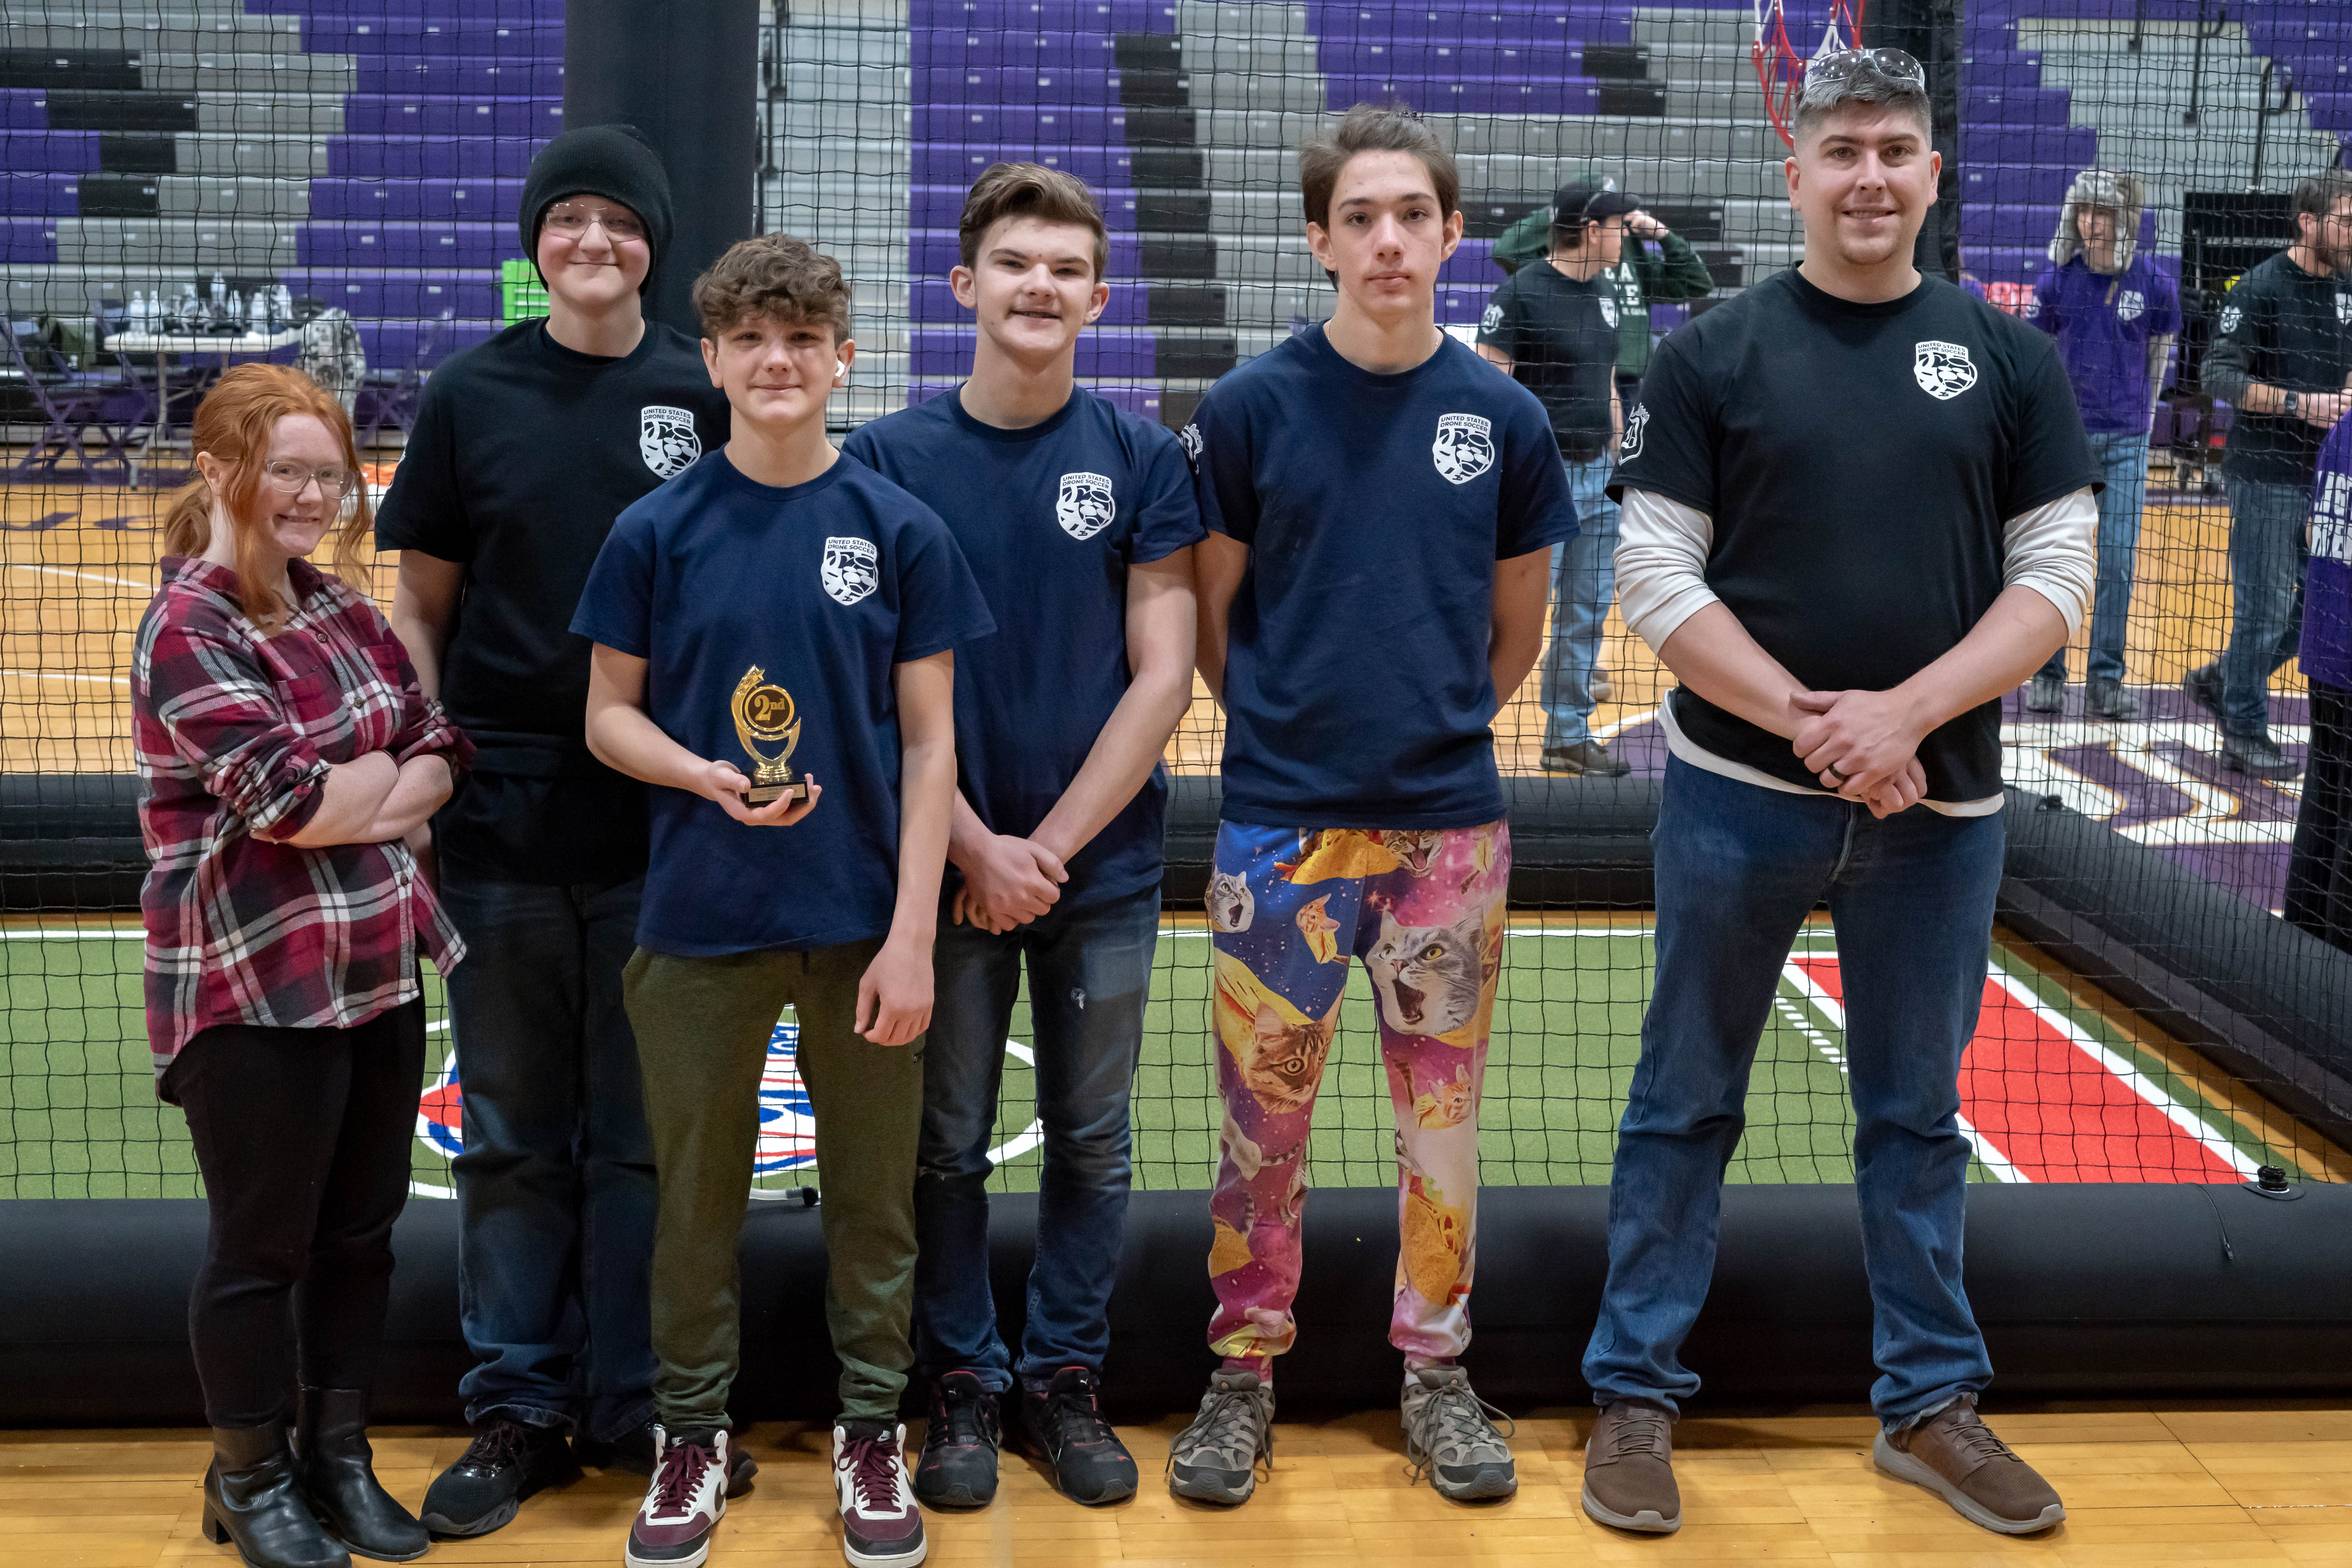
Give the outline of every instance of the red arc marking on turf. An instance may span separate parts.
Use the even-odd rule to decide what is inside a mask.
[[[1987,979],[1978,1028],[1964,1056],[1959,1080],[1963,1115],[2005,1160],[2033,1182],[2236,1183],[2247,1174],[2221,1152],[2226,1141],[2150,1081],[2127,1082],[2086,1037],[2079,1040],[2018,994],[1996,973]],[[1843,1028],[1842,975],[1835,956],[1793,954],[1790,961],[1839,1008],[1838,1026]]]

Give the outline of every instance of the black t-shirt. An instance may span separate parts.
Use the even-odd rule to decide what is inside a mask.
[[[1839,300],[1806,282],[1792,267],[1682,327],[1660,346],[1628,422],[1611,495],[1641,489],[1706,512],[1714,522],[1705,580],[1758,643],[1810,689],[1892,689],[1958,645],[2003,590],[2004,521],[2099,481],[2064,370],[2046,335],[1934,278],[1898,300],[1864,305]],[[1998,702],[1989,702],[1934,730],[1918,750],[1931,799],[1955,803],[1995,797],[2001,790]],[[1675,721],[1694,744],[1799,786],[1819,788],[1786,741],[1681,689],[1672,694]]]
[[[2222,300],[2203,376],[2209,390],[2230,399],[2242,395],[2244,379],[2308,395],[2344,391],[2352,364],[2352,278],[2306,273],[2282,251],[2248,271]],[[2258,414],[2236,408],[2223,461],[2224,473],[2240,479],[2308,487],[2314,480],[2317,451],[2329,431],[2299,416]]]
[[[1477,342],[1511,356],[1515,378],[1537,395],[1549,415],[1561,455],[1569,460],[1587,463],[1605,454],[1611,439],[1610,395],[1619,343],[1620,306],[1612,280],[1601,276],[1580,282],[1547,261],[1538,260],[1519,268],[1496,290],[1482,318]]]
[[[441,700],[478,746],[477,770],[434,825],[440,852],[502,879],[544,884],[611,883],[643,874],[647,853],[644,786],[602,765],[586,752],[583,731],[591,644],[569,629],[591,567],[618,513],[729,438],[729,405],[706,371],[696,341],[652,321],[635,350],[620,359],[583,355],[555,342],[533,318],[452,359],[427,381],[415,426],[376,521],[378,549],[414,550],[466,566],[463,593],[441,666]]]

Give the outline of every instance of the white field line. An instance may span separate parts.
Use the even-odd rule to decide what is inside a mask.
[[[41,566],[13,563],[0,563],[10,570],[68,577],[126,587],[151,595],[155,592],[154,584],[92,573],[63,568]]]
[[[1958,1130],[1971,1142],[1975,1153],[1997,1180],[2006,1183],[2026,1184],[2032,1180],[2000,1150],[1963,1116],[1957,1116]],[[1784,977],[1843,1035],[1847,1024],[1842,1005],[1829,995],[1793,959],[1784,966]]]
[[[0,668],[0,677],[37,680],[59,681],[74,683],[114,684],[127,687],[130,683],[128,677],[100,676],[78,674],[68,672],[12,668]]]

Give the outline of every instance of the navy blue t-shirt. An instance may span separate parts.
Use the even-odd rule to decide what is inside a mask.
[[[1079,388],[1054,416],[1024,430],[996,429],[965,413],[956,391],[859,428],[842,449],[933,507],[946,521],[979,584],[998,631],[958,651],[955,699],[960,785],[977,816],[992,833],[1031,835],[1074,780],[1131,680],[1126,641],[1126,569],[1162,559],[1203,537],[1192,478],[1176,437]],[[1157,768],[1143,788],[1070,860],[1060,907],[1073,908],[1132,895],[1161,880],[1166,789],[1164,770]]]
[[[754,666],[792,698],[800,731],[788,762],[824,788],[815,810],[793,827],[745,827],[712,802],[677,788],[651,789],[651,855],[640,909],[639,945],[675,955],[710,956],[770,948],[814,950],[887,933],[896,892],[900,749],[892,669],[987,635],[994,626],[951,535],[929,508],[859,464],[841,460],[806,484],[777,489],[750,480],[719,450],[621,512],[591,573],[571,630],[597,643],[647,661],[646,711],[665,732],[698,756],[753,769],[732,719],[732,693]]]
[[[1542,404],[1525,387],[1449,337],[1427,362],[1400,375],[1368,373],[1341,358],[1318,325],[1262,354],[1213,385],[1181,437],[1195,459],[1206,526],[1251,547],[1250,563],[1229,612],[1222,815],[1230,821],[1274,826],[1437,828],[1473,826],[1500,818],[1504,807],[1489,726],[1499,706],[1487,666],[1496,564],[1573,537],[1579,531],[1555,437]]]

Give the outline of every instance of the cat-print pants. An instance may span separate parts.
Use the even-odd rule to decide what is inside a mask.
[[[1351,955],[1364,961],[1376,999],[1379,1039],[1395,1115],[1402,1243],[1390,1335],[1410,1367],[1452,1360],[1467,1345],[1477,1197],[1477,1111],[1504,938],[1510,847],[1506,823],[1444,830],[1297,830],[1224,823],[1219,828],[1209,901],[1216,975],[1211,1002],[1219,1089],[1224,1109],[1210,1268],[1219,1304],[1208,1337],[1227,1367],[1270,1374],[1271,1359],[1293,1345],[1312,1105],[1331,1047]]]

